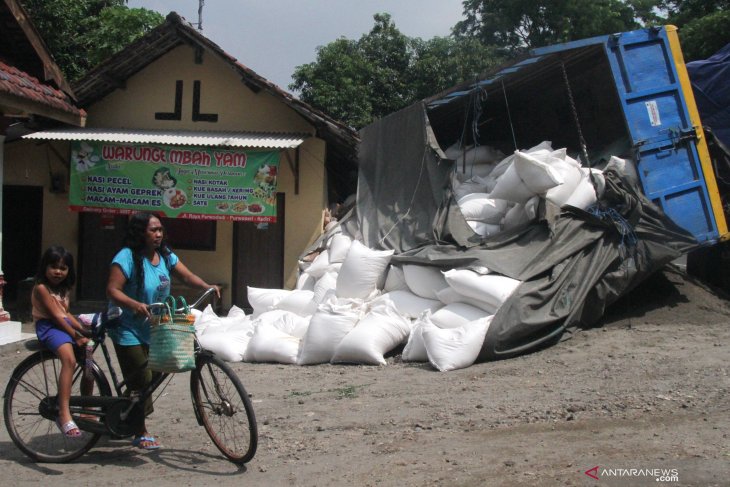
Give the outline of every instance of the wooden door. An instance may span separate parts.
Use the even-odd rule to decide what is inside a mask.
[[[79,246],[77,299],[88,301],[106,301],[106,288],[111,260],[121,247],[122,240],[126,232],[128,216],[119,216],[103,215],[95,213],[79,213]]]
[[[12,307],[18,297],[19,282],[27,278],[35,276],[43,249],[41,249],[42,239],[43,187],[30,186],[3,185],[2,191],[2,269],[7,283],[4,288],[4,300],[7,307]],[[29,296],[23,296],[24,300],[29,300]]]
[[[248,312],[252,309],[247,299],[247,286],[263,288],[278,289],[283,288],[284,278],[284,237],[285,197],[284,193],[277,193],[277,223],[260,224],[245,222],[235,223],[233,235],[233,267],[232,304],[242,308]]]

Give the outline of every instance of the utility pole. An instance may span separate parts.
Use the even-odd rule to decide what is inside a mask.
[[[203,30],[202,17],[202,13],[205,2],[205,0],[199,0],[198,17],[199,19],[197,27],[199,28],[197,29],[201,31]]]

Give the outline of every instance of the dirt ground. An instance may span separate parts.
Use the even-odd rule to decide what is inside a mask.
[[[730,377],[730,303],[726,297],[700,284],[671,267],[642,284],[630,297],[613,305],[598,327],[583,331],[547,350],[510,360],[478,364],[463,370],[441,373],[424,364],[404,364],[396,354],[385,367],[333,365],[303,367],[261,364],[233,363],[253,399],[259,427],[259,447],[255,458],[243,469],[224,460],[195,421],[189,396],[187,374],[176,376],[159,401],[147,425],[165,446],[155,453],[133,449],[127,441],[102,439],[94,449],[73,464],[34,464],[15,448],[3,427],[0,433],[0,485],[22,485],[52,482],[56,485],[151,485],[364,486],[660,485],[730,486]],[[0,379],[5,384],[13,367],[29,353],[21,343],[0,347]],[[657,483],[657,468],[676,476]]]

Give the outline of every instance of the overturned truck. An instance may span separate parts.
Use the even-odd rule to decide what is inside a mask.
[[[386,354],[408,361],[427,361],[440,371],[466,367],[477,361],[504,359],[546,347],[599,319],[608,305],[629,292],[649,274],[692,249],[729,237],[713,170],[674,27],[667,27],[612,35],[534,50],[527,57],[473,82],[459,86],[386,117],[361,131],[357,196],[350,212],[327,225],[326,231],[302,254],[296,290],[248,288],[251,315],[233,307],[225,319],[206,309],[195,323],[201,345],[227,360],[307,365],[325,363],[387,364]]]
[[[681,53],[676,28],[669,26],[610,35],[537,49],[516,62],[478,80],[460,85],[387,117],[362,130],[357,200],[354,209],[341,223],[342,231],[371,249],[394,250],[390,265],[420,265],[439,270],[470,269],[478,274],[497,274],[520,282],[493,315],[477,359],[482,361],[506,358],[548,346],[576,328],[593,324],[609,305],[657,269],[694,248],[728,238],[728,230],[701,125]],[[581,167],[575,183],[593,191],[593,199],[550,198],[551,186],[540,186],[545,178],[564,184],[570,178],[556,167]],[[483,198],[490,211],[501,204],[491,197],[496,189],[509,206],[498,217],[481,207],[474,216],[465,211],[467,201]],[[496,188],[509,169],[515,182],[535,189],[527,200],[516,186]]]

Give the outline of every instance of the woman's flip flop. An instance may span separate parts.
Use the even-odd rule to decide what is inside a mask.
[[[68,438],[78,438],[83,434],[74,421],[69,421],[63,424],[57,421],[57,425],[61,432]]]
[[[155,437],[151,435],[141,435],[133,437],[132,444],[135,447],[146,450],[152,450],[159,449],[161,446],[157,441]]]

